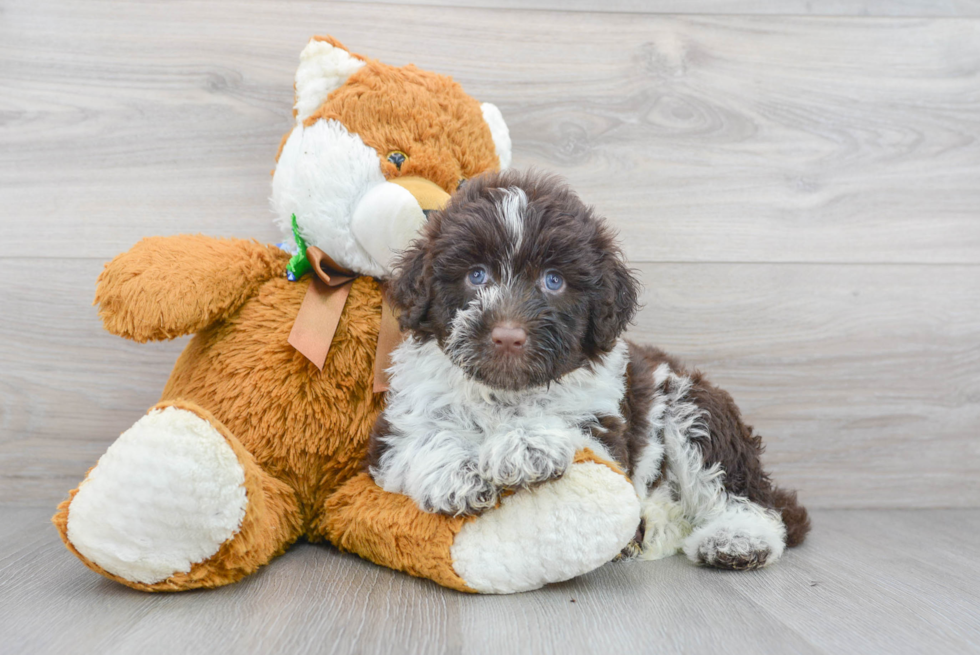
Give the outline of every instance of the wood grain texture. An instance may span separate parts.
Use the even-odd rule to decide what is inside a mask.
[[[387,4],[442,7],[490,8],[494,9],[553,10],[601,13],[748,15],[879,17],[980,17],[980,3],[975,0],[702,0],[387,0]],[[360,4],[363,0],[340,0]]]
[[[698,367],[736,399],[745,417],[766,438],[767,458],[781,484],[799,487],[806,502],[823,507],[975,507],[980,505],[980,342],[980,268],[971,266],[651,264],[638,266],[639,276],[645,285],[644,307],[630,336],[638,341],[655,344]]]
[[[266,201],[273,155],[290,122],[291,82],[298,52],[311,32],[332,32],[354,49],[397,65],[408,62],[451,74],[478,98],[499,104],[513,131],[516,165],[535,165],[565,173],[586,198],[629,232],[628,251],[634,261],[980,263],[980,83],[980,20],[911,20],[536,12],[298,1],[273,5],[251,1],[144,3],[7,0],[0,28],[0,93],[4,119],[0,132],[0,203],[6,216],[0,256],[111,257],[145,235],[196,231],[276,239]]]
[[[111,583],[83,567],[62,545],[48,521],[49,508],[0,508],[0,623],[4,653],[125,653],[248,654],[255,653],[527,653],[652,652],[663,653],[721,652],[754,654],[882,652],[895,653],[968,653],[980,650],[980,597],[974,584],[980,568],[965,547],[980,529],[980,510],[880,511],[817,511],[808,542],[768,570],[733,574],[698,568],[679,556],[660,561],[610,564],[578,580],[515,596],[467,596],[387,570],[324,546],[300,544],[257,574],[233,586],[211,591],[148,595]]]
[[[645,287],[644,308],[629,336],[640,342],[656,344],[708,373],[711,379],[730,392],[768,443],[767,460],[781,484],[800,489],[805,502],[812,507],[980,507],[980,448],[975,427],[980,424],[980,267],[954,266],[734,264],[642,264],[636,270]],[[63,259],[53,268],[36,270],[19,261],[0,260],[0,307],[0,360],[6,364],[0,378],[0,498],[9,503],[58,502],[118,435],[155,403],[184,341],[138,345],[103,332],[90,300],[100,263],[90,260]]]
[[[476,97],[499,103],[512,128],[517,164],[558,170],[617,226],[648,290],[633,337],[662,346],[705,370],[735,397],[769,444],[767,459],[780,482],[798,488],[813,507],[975,507],[980,505],[980,352],[976,336],[980,331],[980,19],[923,19],[632,15],[294,1],[273,6],[253,1],[146,3],[7,0],[0,10],[0,445],[0,503],[56,503],[113,440],[155,402],[184,341],[140,346],[104,334],[89,303],[101,264],[145,235],[190,232],[278,239],[267,207],[273,154],[290,123],[291,81],[298,53],[311,33],[332,32],[354,49],[395,64],[409,63],[452,74]],[[969,14],[967,3],[949,2],[943,15]]]
[[[126,3],[121,0],[5,0],[0,9],[0,652],[6,653],[504,653],[724,653],[980,652],[977,535],[980,510],[822,510],[818,508],[980,507],[980,83],[980,5],[973,0],[828,1],[792,0],[609,0],[428,0],[374,4],[224,0],[217,2]],[[768,443],[767,461],[781,484],[799,488],[816,526],[807,543],[770,570],[734,575],[696,568],[681,558],[610,565],[574,581],[512,597],[467,597],[318,546],[300,544],[265,569],[234,586],[210,592],[144,595],[99,578],[66,552],[49,521],[54,506],[116,437],[154,403],[185,340],[139,346],[102,332],[91,300],[101,264],[145,235],[197,232],[278,240],[267,206],[273,155],[290,122],[291,81],[299,50],[312,33],[332,33],[355,50],[397,65],[408,63],[451,74],[476,97],[499,104],[512,129],[517,166],[535,165],[562,173],[621,230],[645,289],[643,310],[630,336],[676,353],[730,391]]]

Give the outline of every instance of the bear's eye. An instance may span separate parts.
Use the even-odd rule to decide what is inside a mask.
[[[387,159],[390,163],[394,164],[399,171],[407,158],[406,154],[400,151],[393,151],[388,154]]]
[[[462,188],[466,183],[468,181],[464,178],[462,178],[458,181],[456,189],[458,190]]]
[[[487,269],[479,265],[468,272],[467,281],[474,286],[481,286],[486,283],[488,276]]]
[[[561,291],[565,283],[563,278],[557,271],[547,271],[543,277],[543,283],[546,289],[553,292]]]

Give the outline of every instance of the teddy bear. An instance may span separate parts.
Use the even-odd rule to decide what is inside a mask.
[[[474,517],[424,513],[408,498],[376,487],[364,465],[370,430],[384,403],[386,357],[398,340],[397,323],[382,295],[395,253],[407,246],[423,223],[468,178],[510,165],[510,137],[499,109],[468,96],[453,79],[411,66],[395,67],[352,53],[332,37],[313,37],[302,51],[295,79],[294,125],[281,144],[272,181],[272,208],[287,240],[279,247],[248,240],[189,235],[146,238],[107,264],[99,277],[95,299],[106,330],[139,343],[195,334],[179,357],[158,403],[120,435],[59,507],[53,521],[68,549],[92,570],[135,589],[165,592],[232,584],[266,564],[299,539],[327,542],[371,561],[465,592],[504,593],[524,591],[583,574],[613,559],[632,540],[639,521],[639,502],[630,482],[616,465],[582,450],[564,476],[508,495],[494,508]]]

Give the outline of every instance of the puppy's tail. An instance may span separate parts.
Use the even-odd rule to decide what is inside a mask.
[[[780,512],[787,533],[786,540],[787,547],[794,547],[800,545],[804,540],[811,527],[810,521],[807,510],[799,503],[796,492],[772,486],[771,506]]]

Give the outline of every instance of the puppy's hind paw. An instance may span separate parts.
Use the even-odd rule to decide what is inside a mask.
[[[749,570],[762,568],[773,563],[780,558],[785,547],[785,529],[778,514],[752,503],[733,504],[727,511],[710,522],[695,529],[685,540],[683,548],[689,559],[696,563],[717,568],[732,570]]]
[[[698,563],[716,568],[732,570],[750,570],[764,567],[773,553],[767,544],[748,535],[740,533],[734,534],[718,534],[707,538],[699,544],[696,556]]]

